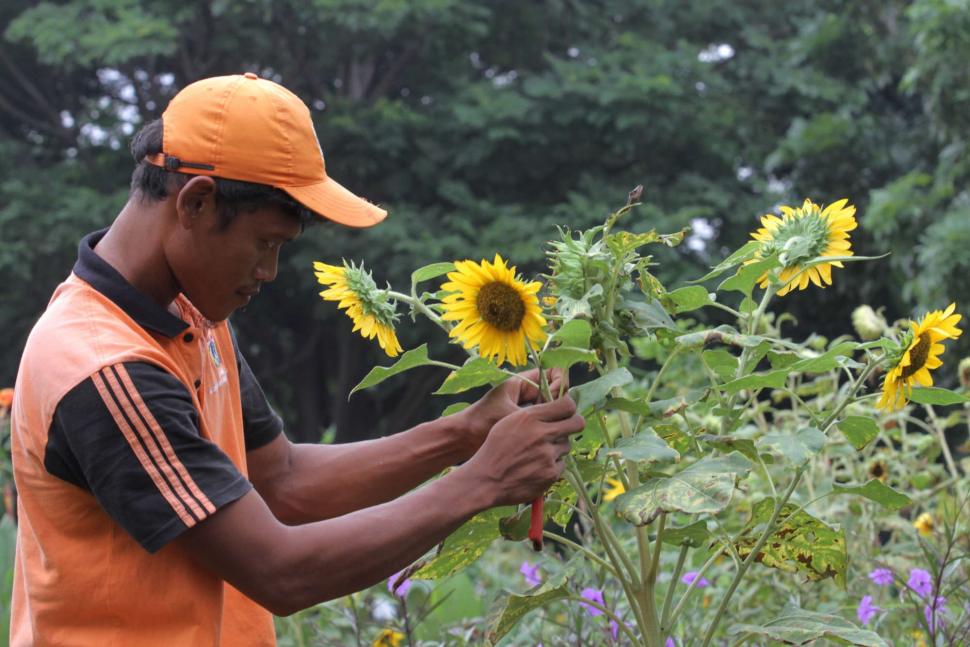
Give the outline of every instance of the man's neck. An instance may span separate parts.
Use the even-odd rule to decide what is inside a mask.
[[[133,286],[164,307],[169,307],[181,290],[167,260],[163,244],[166,221],[166,202],[161,202],[145,205],[133,197],[125,205],[108,231],[93,250],[115,269]]]

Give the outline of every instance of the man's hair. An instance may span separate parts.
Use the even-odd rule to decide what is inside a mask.
[[[279,189],[267,185],[213,177],[216,190],[216,203],[221,226],[226,228],[239,211],[251,211],[268,207],[276,207],[299,218],[304,227],[319,221],[316,214]],[[130,149],[136,163],[131,182],[131,191],[139,193],[142,200],[150,202],[163,200],[169,196],[171,191],[180,189],[193,175],[170,171],[147,162],[144,157],[163,152],[163,125],[161,117],[146,124],[133,137]]]

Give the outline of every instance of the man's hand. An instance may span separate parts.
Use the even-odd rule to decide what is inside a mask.
[[[497,422],[525,405],[535,403],[539,397],[539,389],[532,384],[538,384],[539,374],[537,368],[520,374],[520,378],[512,378],[493,388],[479,400],[458,414],[461,418],[461,426],[468,431],[469,456],[479,449],[493,427]],[[563,393],[568,387],[568,375],[561,369],[546,369],[546,376],[553,398],[557,398],[562,387]]]
[[[491,430],[480,449],[460,470],[473,476],[477,488],[488,491],[496,506],[529,502],[543,494],[560,476],[564,468],[564,456],[570,452],[569,436],[582,431],[585,425],[583,417],[577,413],[575,402],[567,395],[551,402],[522,407],[501,419]]]

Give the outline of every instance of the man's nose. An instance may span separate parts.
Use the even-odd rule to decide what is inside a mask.
[[[276,249],[264,257],[257,265],[254,272],[254,279],[261,282],[271,282],[276,278],[278,271],[278,262],[279,250]]]

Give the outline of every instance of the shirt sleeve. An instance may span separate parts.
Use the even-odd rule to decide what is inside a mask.
[[[149,552],[155,552],[186,530],[247,493],[253,487],[218,446],[200,435],[198,414],[187,388],[176,378],[159,367],[146,363],[121,363],[100,370],[70,391],[58,404],[49,433],[44,462],[49,473],[90,491],[107,513]]]
[[[246,450],[251,451],[266,445],[273,440],[283,432],[283,421],[269,403],[260,385],[244,357],[236,345],[236,353],[240,386],[244,432]]]

